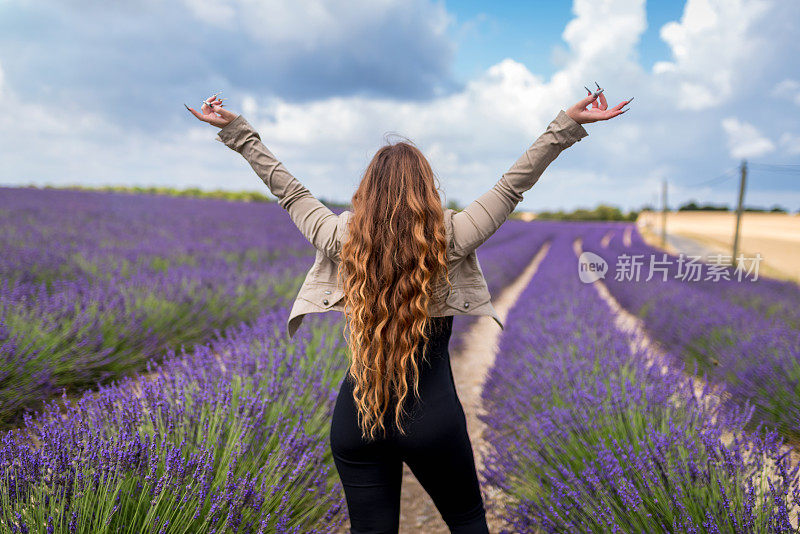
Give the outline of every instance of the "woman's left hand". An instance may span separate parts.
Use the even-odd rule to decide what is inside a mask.
[[[185,105],[190,112],[201,121],[205,122],[218,127],[223,128],[235,119],[238,115],[224,108],[222,102],[216,94],[211,98],[206,100],[201,108],[202,114],[193,109]]]

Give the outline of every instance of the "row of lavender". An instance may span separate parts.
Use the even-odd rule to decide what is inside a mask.
[[[332,314],[313,316],[291,345],[283,336],[286,308],[277,308],[249,324],[244,324],[187,354],[170,354],[163,364],[153,366],[147,379],[127,377],[77,401],[66,401],[66,412],[54,401],[35,417],[26,416],[25,428],[7,433],[0,443],[0,532],[140,533],[145,532],[267,532],[273,533],[328,532],[341,523],[344,500],[332,472],[326,439],[332,392],[343,374],[347,359],[340,324]]]
[[[292,343],[286,341],[285,330],[288,302],[266,309],[256,321],[242,323],[189,351],[169,350],[163,364],[152,364],[147,377],[127,377],[79,398],[50,403],[40,415],[25,417],[25,427],[7,433],[0,443],[0,463],[3,467],[0,483],[0,532],[49,531],[88,532],[321,532],[333,530],[344,520],[343,497],[334,477],[327,439],[330,412],[348,359],[341,332],[341,317],[333,314],[311,314]],[[514,222],[503,226],[481,249],[484,265],[525,265],[543,239],[541,233],[531,233],[530,248],[506,246],[535,227]],[[519,273],[493,268],[485,272],[491,288],[500,287]],[[267,226],[275,236],[282,222]],[[298,259],[293,270],[302,275]]]
[[[669,255],[646,244],[638,232],[634,232],[627,248],[617,232],[605,249],[597,239],[586,242],[586,249],[596,253],[612,265],[624,258],[640,258],[645,265],[641,277],[608,275],[604,283],[622,306],[641,317],[650,334],[678,361],[685,362],[689,371],[698,370],[712,380],[726,385],[733,403],[750,402],[755,409],[754,420],[761,421],[795,441],[800,439],[800,313],[800,287],[793,283],[752,276],[740,278],[732,267],[720,269],[706,262],[693,276],[688,276],[685,261],[682,265],[679,257]],[[663,269],[648,280],[651,258],[655,258]]]
[[[746,532],[750,533],[797,532],[790,519],[791,502],[800,500],[797,472],[782,451],[780,438],[774,432],[746,432],[750,413],[720,406],[708,389],[698,394],[681,372],[649,363],[653,357],[616,328],[613,313],[593,286],[579,281],[573,241],[580,236],[586,243],[598,240],[614,226],[603,224],[577,225],[539,222],[557,230],[544,261],[510,313],[496,362],[482,392],[490,453],[481,476],[511,498],[503,514],[510,532]]]
[[[42,400],[59,394],[64,387],[71,393],[141,369],[148,359],[160,355],[168,348],[207,340],[213,333],[257,317],[261,311],[281,304],[299,285],[303,265],[312,261],[313,250],[277,204],[254,204],[184,198],[102,192],[2,188],[0,192],[0,355],[0,424],[16,423],[24,409],[41,407]]]

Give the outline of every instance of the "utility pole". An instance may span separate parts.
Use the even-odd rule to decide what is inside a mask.
[[[661,236],[662,246],[666,246],[666,233],[667,211],[667,180],[664,178],[662,188],[662,213]]]
[[[747,169],[746,160],[743,159],[741,163],[741,173],[739,190],[737,207],[736,218],[735,232],[733,246],[733,255],[732,260],[733,266],[737,264],[737,257],[739,248],[741,221],[743,210],[743,202],[746,184]]]

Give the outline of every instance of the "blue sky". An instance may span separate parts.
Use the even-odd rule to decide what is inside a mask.
[[[305,0],[250,2],[243,0],[129,0],[102,5],[84,0],[0,0],[0,95],[6,107],[0,118],[1,184],[128,184],[257,190],[266,189],[243,158],[215,140],[216,128],[196,121],[183,107],[184,101],[195,107],[210,93],[223,89],[229,108],[243,114],[256,127],[265,143],[315,195],[347,202],[372,154],[392,131],[413,139],[430,158],[446,199],[465,204],[487,190],[558,114],[583,96],[583,86],[599,81],[612,105],[635,95],[630,112],[610,122],[585,125],[590,135],[563,153],[525,196],[520,209],[562,209],[608,203],[631,209],[655,201],[662,180],[668,180],[673,205],[688,201],[734,203],[736,192],[734,170],[743,157],[753,162],[747,198],[750,205],[800,210],[800,178],[792,166],[775,173],[757,163],[800,165],[800,46],[793,35],[800,20],[800,6],[780,0],[690,0],[683,2],[628,0],[576,0],[572,2],[433,2],[426,0]]]

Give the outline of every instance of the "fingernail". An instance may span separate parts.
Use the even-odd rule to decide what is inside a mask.
[[[184,103],[185,106],[187,110],[191,111],[191,109]]]
[[[635,97],[633,97],[627,101],[630,103],[634,98]]]

